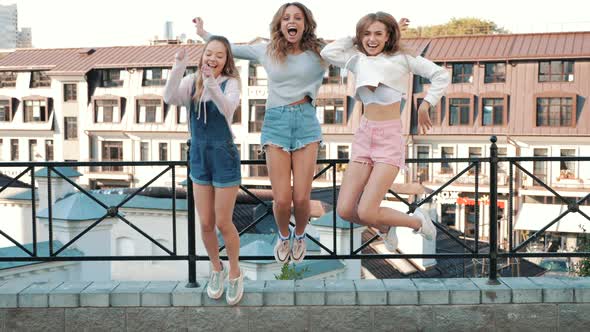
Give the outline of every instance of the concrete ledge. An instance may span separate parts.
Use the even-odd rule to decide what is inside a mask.
[[[431,279],[349,280],[245,281],[245,292],[240,307],[287,306],[406,306],[506,304],[590,303],[590,278],[575,278],[538,277],[534,278],[501,278],[498,285],[490,285],[484,278]],[[16,281],[10,281],[0,285],[0,308],[29,308],[50,307],[57,308],[90,307],[218,307],[227,306],[224,295],[220,300],[210,300],[206,293],[206,281],[200,281],[200,288],[188,288],[185,282],[80,282],[23,284]],[[454,313],[440,311],[440,315],[450,315]]]

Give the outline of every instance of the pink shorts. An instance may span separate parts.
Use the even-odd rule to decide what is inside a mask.
[[[402,125],[399,119],[383,121],[371,121],[362,116],[360,126],[354,136],[351,160],[356,162],[367,163],[371,165],[375,163],[383,163],[392,165],[405,170],[405,141],[402,135]]]

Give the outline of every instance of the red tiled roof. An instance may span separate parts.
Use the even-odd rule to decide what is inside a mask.
[[[587,32],[575,32],[528,34],[477,35],[428,38],[415,38],[407,39],[406,42],[415,43],[425,40],[429,42],[424,56],[433,61],[443,62],[463,61],[510,60],[538,59],[559,58],[590,58],[590,31]]]
[[[431,60],[439,62],[513,60],[559,58],[590,58],[590,31],[581,32],[526,34],[480,35],[439,37],[433,38],[409,38],[403,40],[403,44],[410,53],[418,54],[422,53]],[[190,64],[195,66],[204,44],[180,45],[133,46],[121,47],[106,47],[96,48],[88,54],[89,49],[76,48],[64,49],[18,49],[0,60],[0,70],[48,70],[54,74],[83,74],[94,68],[115,68],[140,67],[173,66],[174,55],[179,48],[187,48],[191,60]]]
[[[91,49],[74,48],[64,49],[27,49],[17,50],[0,60],[0,70],[48,70],[54,74],[83,74],[94,68],[115,68],[140,67],[173,66],[174,56],[179,48],[185,48],[191,60],[188,65],[196,65],[204,44],[192,44],[190,45],[168,45],[146,46],[108,47],[95,48],[89,55],[85,52]]]

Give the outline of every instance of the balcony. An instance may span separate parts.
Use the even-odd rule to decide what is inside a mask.
[[[590,280],[585,278],[507,277],[520,271],[511,262],[533,257],[590,257],[590,252],[530,252],[525,250],[546,228],[520,240],[510,237],[507,248],[500,251],[498,227],[489,226],[487,244],[458,235],[443,224],[435,223],[439,232],[434,253],[404,251],[367,253],[365,249],[378,247],[379,236],[355,237],[366,228],[343,221],[330,211],[317,227],[324,227],[318,238],[308,235],[309,248],[315,247],[306,258],[306,262],[318,261],[324,266],[336,261],[345,261],[349,267],[363,261],[403,260],[409,262],[425,259],[436,259],[435,268],[420,270],[419,274],[428,278],[369,280],[350,279],[302,280],[249,280],[240,307],[227,308],[224,300],[211,300],[203,293],[206,282],[197,278],[197,271],[207,266],[208,257],[196,252],[197,219],[194,213],[194,199],[190,179],[185,194],[178,193],[175,185],[171,186],[167,207],[175,236],[165,245],[153,238],[154,230],[143,231],[130,216],[133,210],[156,208],[148,198],[135,199],[152,183],[169,174],[172,183],[178,183],[177,170],[187,164],[180,161],[152,162],[121,162],[91,162],[1,163],[0,167],[26,167],[14,180],[30,174],[32,181],[46,179],[45,186],[34,189],[29,198],[34,205],[37,191],[40,203],[55,207],[37,210],[38,225],[61,239],[59,243],[50,236],[47,243],[36,240],[26,246],[15,240],[16,248],[10,255],[0,256],[0,262],[51,264],[115,261],[129,266],[134,262],[179,262],[186,271],[186,281],[125,282],[92,282],[93,278],[70,282],[39,282],[26,284],[0,281],[1,306],[13,308],[3,323],[11,330],[26,330],[52,308],[64,308],[53,312],[49,324],[80,329],[85,327],[117,329],[121,327],[140,330],[148,326],[157,330],[194,328],[226,328],[230,320],[237,328],[271,330],[286,326],[301,326],[331,330],[411,328],[452,330],[489,327],[555,329],[590,323],[590,318],[579,314],[590,300]],[[123,196],[109,196],[104,193],[88,192],[63,171],[62,167],[126,167],[163,166],[163,171],[140,187],[126,190]],[[113,254],[109,246],[99,246],[83,255],[67,254],[69,249],[80,250],[86,238],[106,234],[105,230],[119,220],[140,234],[143,239],[159,250],[150,254],[124,252]],[[498,160],[510,163],[509,182],[512,192],[515,170],[527,172],[519,163],[530,161],[529,157],[497,158],[494,143],[489,157],[453,160],[469,164],[455,175],[464,175],[475,167],[485,165],[489,172],[489,203],[486,207],[492,220],[498,220]],[[257,189],[240,186],[240,195],[255,203],[258,211],[243,225],[236,225],[244,242],[253,229],[264,229],[273,212],[266,196],[259,195]],[[276,264],[272,255],[262,249],[268,245],[262,242],[253,242],[252,246],[241,252],[241,264]],[[424,207],[449,184],[411,200],[391,191],[400,209],[412,212],[418,207]],[[478,262],[478,275],[469,275],[477,269],[457,271],[456,278],[431,277],[438,271],[450,268],[445,262],[454,260]],[[62,213],[80,212],[84,198],[98,204],[91,218],[72,223],[64,222]],[[63,183],[77,188],[78,192],[61,197],[41,196],[52,188],[62,188]],[[332,187],[321,190],[325,202],[335,202],[338,188],[335,178]],[[331,172],[348,160],[321,160],[326,166],[316,176]],[[568,213],[578,213],[588,197],[571,202]],[[441,163],[439,159],[409,159],[408,163]],[[46,166],[51,177],[34,172]],[[27,319],[19,319],[31,311],[39,310],[39,315],[29,315]],[[261,162],[243,160],[242,165],[257,165]],[[474,223],[476,238],[482,231],[478,223]],[[567,157],[580,161],[590,161],[590,157]],[[83,316],[84,311],[91,312],[92,322]],[[68,210],[57,207],[67,200]],[[449,249],[448,243],[454,243],[460,250]],[[225,247],[218,248],[225,260]],[[505,213],[513,215],[512,204]],[[151,216],[157,213],[139,212]],[[293,314],[279,315],[279,311]],[[559,217],[546,226],[559,221]]]

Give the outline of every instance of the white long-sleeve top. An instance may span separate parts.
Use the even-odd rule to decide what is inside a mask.
[[[210,77],[206,78],[203,82],[203,92],[201,96],[195,96],[196,100],[204,102],[209,101],[213,101],[226,120],[231,132],[231,125],[234,113],[240,102],[240,92],[239,83],[237,79],[221,75],[216,78]],[[189,110],[193,98],[192,94],[196,80],[196,75],[200,75],[200,72],[183,77],[185,71],[187,66],[188,59],[186,58],[182,61],[176,61],[170,73],[164,89],[164,101],[169,104],[184,106]],[[220,84],[227,80],[224,92],[220,89]],[[206,114],[209,110],[203,108],[204,116],[206,120]],[[235,137],[232,130],[232,136]]]
[[[407,90],[409,72],[427,78],[431,81],[431,85],[424,99],[432,105],[436,105],[450,83],[450,75],[445,69],[420,56],[415,57],[409,54],[397,53],[392,55],[380,54],[376,56],[368,56],[361,52],[354,46],[352,37],[347,37],[335,41],[325,46],[321,52],[321,57],[331,64],[351,71],[355,76],[355,98],[361,100],[358,89],[364,86],[378,86],[382,84],[405,94]]]

